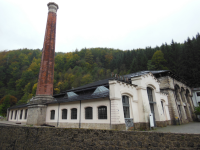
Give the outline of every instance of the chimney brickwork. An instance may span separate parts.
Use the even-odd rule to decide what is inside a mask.
[[[52,2],[51,2],[47,4],[47,5],[49,9],[47,21],[45,36],[44,40],[42,56],[40,70],[37,87],[36,96],[43,95],[53,96],[53,90],[54,72],[54,65],[55,47],[56,28],[56,18],[57,14],[56,14],[58,7],[58,5]]]

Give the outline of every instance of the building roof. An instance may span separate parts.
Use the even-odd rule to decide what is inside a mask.
[[[60,103],[72,102],[76,101],[80,101],[94,99],[105,98],[109,97],[109,91],[103,91],[105,92],[101,92],[93,94],[94,93],[89,93],[81,95],[70,97],[64,97],[66,96],[62,97],[55,97],[55,100],[51,102],[47,103],[49,104]]]
[[[27,104],[22,104],[13,106],[8,109],[12,109],[21,108],[28,107],[29,103],[25,103]]]

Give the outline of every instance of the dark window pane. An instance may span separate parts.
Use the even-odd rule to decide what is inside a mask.
[[[164,113],[163,101],[161,101],[161,103],[163,111]]]
[[[124,118],[130,118],[130,114],[129,105],[129,97],[127,96],[122,96],[123,109],[124,113]]]
[[[27,114],[28,108],[27,110],[26,108],[25,113],[24,119],[27,119]]]
[[[93,118],[92,115],[93,117],[92,111],[92,107],[88,107],[86,108],[85,109],[85,119],[93,119]]]
[[[17,109],[15,112],[15,121],[17,117]]]
[[[105,106],[100,106],[102,107],[98,107],[98,119],[107,119],[107,107]]]
[[[13,110],[11,113],[11,119],[12,121],[13,114]]]
[[[129,107],[125,106],[123,107],[124,113],[124,118],[130,118]]]
[[[152,89],[148,87],[147,88],[147,92],[149,101],[152,102],[153,102],[153,100]]]
[[[67,119],[67,109],[63,109],[62,112],[62,119]]]
[[[55,119],[55,110],[51,110],[51,114],[50,119],[53,120]]]
[[[77,110],[78,109],[75,108],[71,109],[71,119],[77,119]]]
[[[20,115],[20,121],[22,119],[23,111],[22,109]]]
[[[200,92],[197,92],[197,96],[200,96]]]

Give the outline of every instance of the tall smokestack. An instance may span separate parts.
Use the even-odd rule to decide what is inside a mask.
[[[41,125],[45,123],[46,123],[46,115],[47,103],[53,100],[53,90],[54,70],[54,64],[55,46],[56,26],[56,15],[58,7],[57,3],[51,2],[47,4],[48,8],[48,15],[46,29],[43,47],[40,70],[37,88],[36,95],[32,100],[31,99],[29,104],[28,109],[27,125]]]
[[[54,65],[55,47],[56,28],[56,19],[58,6],[57,4],[53,2],[49,2],[47,5],[49,10],[48,15],[46,29],[43,47],[40,70],[37,87],[36,96],[43,95],[53,96],[53,90],[54,72]]]

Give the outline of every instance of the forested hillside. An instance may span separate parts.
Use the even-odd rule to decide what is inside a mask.
[[[74,88],[91,82],[110,77],[112,71],[113,72],[122,75],[143,70],[153,70],[168,69],[189,82],[191,87],[200,87],[200,36],[198,33],[195,38],[191,39],[188,38],[184,43],[177,43],[173,40],[170,45],[162,44],[159,48],[158,46],[154,48],[148,47],[145,49],[135,49],[123,51],[118,49],[106,48],[85,48],[68,53],[56,53],[55,58],[54,87],[54,94],[59,93],[64,90]],[[16,98],[18,104],[24,103],[33,96],[36,94],[37,82],[39,72],[42,50],[36,49],[37,50],[27,49],[19,49],[17,50],[0,52],[0,107],[4,100],[12,96]],[[12,105],[15,103],[10,103],[6,105]],[[16,100],[15,98],[12,102]]]

